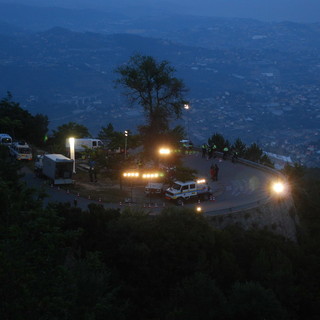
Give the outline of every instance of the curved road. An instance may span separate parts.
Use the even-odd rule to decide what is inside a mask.
[[[202,158],[200,153],[185,156],[183,165],[196,169],[201,177],[206,177],[214,193],[214,200],[204,201],[199,204],[195,202],[188,203],[184,206],[192,208],[200,204],[203,212],[209,215],[234,211],[238,209],[252,207],[256,206],[263,202],[268,200],[270,196],[268,189],[271,181],[275,179],[273,174],[267,171],[259,169],[239,163],[233,163],[229,160],[223,160],[219,158],[209,160]],[[49,202],[67,202],[74,206],[74,199],[77,199],[77,205],[83,209],[87,209],[88,204],[93,202],[100,203],[97,201],[92,201],[85,198],[81,198],[74,194],[68,194],[65,190],[61,190],[57,187],[51,187],[44,183],[44,181],[34,176],[33,172],[25,166],[22,170],[25,175],[24,178],[28,186],[38,189],[42,189],[50,196],[43,201],[45,205]],[[215,162],[219,167],[219,181],[211,181],[210,176],[210,165]],[[153,213],[157,213],[162,209],[164,205],[169,205],[168,201],[160,199],[158,206],[147,207],[148,212]],[[116,203],[101,203],[106,208],[121,208],[120,204]]]
[[[201,176],[205,176],[211,187],[215,196],[215,200],[213,204],[212,201],[201,202],[201,206],[204,212],[208,214],[235,210],[238,208],[242,208],[256,206],[260,203],[269,199],[270,197],[269,187],[271,182],[275,179],[274,175],[267,171],[258,169],[254,167],[248,166],[238,162],[233,164],[230,160],[223,160],[219,157],[214,159],[208,160],[197,153],[197,154],[187,156],[184,160],[184,164],[189,167],[195,168]],[[218,165],[219,169],[219,177],[218,181],[211,181],[210,176],[210,167],[212,163]]]

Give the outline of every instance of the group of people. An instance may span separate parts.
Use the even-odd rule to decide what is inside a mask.
[[[216,157],[215,152],[217,151],[217,147],[214,143],[213,145],[203,144],[201,148],[202,148],[202,158],[206,158],[207,156],[207,159],[211,159],[213,156],[214,158]]]
[[[201,146],[202,152],[202,158],[207,158],[208,160],[212,158],[216,158],[216,155],[217,147],[215,144],[211,145],[205,143]],[[228,157],[230,153],[228,146],[225,146],[222,151],[222,156],[223,160],[226,160]],[[231,158],[232,162],[235,162],[238,158],[238,154],[237,150],[234,150],[232,153]]]

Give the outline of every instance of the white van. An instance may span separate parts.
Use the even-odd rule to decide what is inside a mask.
[[[74,140],[74,144],[75,152],[83,152],[87,149],[94,149],[103,147],[103,143],[100,139],[84,138],[75,138]],[[66,139],[66,148],[69,149],[70,147],[70,140],[68,139]]]
[[[12,143],[9,147],[10,155],[14,158],[18,160],[32,160],[32,151],[28,144],[26,142],[22,141],[20,142],[16,142]]]
[[[0,143],[1,145],[5,145],[8,146],[12,144],[12,140],[11,136],[5,133],[0,133]]]

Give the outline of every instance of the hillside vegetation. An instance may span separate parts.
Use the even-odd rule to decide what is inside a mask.
[[[1,208],[0,219],[0,290],[1,298],[0,311],[3,319],[213,319],[315,319],[319,317],[318,298],[320,283],[320,243],[319,230],[320,226],[319,179],[309,178],[300,167],[286,168],[293,184],[296,204],[302,223],[298,242],[294,243],[268,232],[251,229],[247,231],[234,227],[219,231],[211,227],[202,216],[183,209],[172,209],[164,211],[161,215],[151,218],[141,212],[105,209],[100,205],[91,204],[86,211],[60,203],[52,203],[45,208],[41,207],[43,195],[25,188],[18,178],[18,165],[7,157],[6,149],[1,148],[0,167]]]

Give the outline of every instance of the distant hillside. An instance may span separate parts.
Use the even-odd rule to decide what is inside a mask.
[[[75,31],[85,32],[87,31],[106,34],[123,33],[166,39],[186,45],[213,49],[222,48],[273,49],[287,51],[305,50],[309,48],[320,48],[320,23],[304,24],[289,22],[263,22],[251,19],[225,18],[179,14],[169,10],[160,10],[148,11],[146,7],[136,5],[134,12],[128,8],[123,8],[123,3],[118,7],[115,0],[112,5],[106,6],[101,4],[101,9],[81,9],[80,5],[78,9],[11,4],[0,3],[1,21],[24,30],[36,32],[43,31],[57,26]]]
[[[258,0],[200,0],[196,1],[192,0],[158,0],[154,1],[146,0],[123,0],[119,1],[115,0],[45,0],[0,0],[0,2],[21,3],[28,5],[70,8],[87,8],[103,10],[114,10],[121,11],[128,15],[134,15],[138,17],[152,15],[161,15],[165,13],[175,13],[214,17],[245,18],[257,19],[263,21],[277,21],[320,22],[320,4],[318,0]]]
[[[126,19],[126,16],[121,14],[121,12],[110,12],[106,10],[103,11],[87,9],[74,9],[62,8],[53,6],[51,7],[24,5],[18,4],[0,3],[1,20],[10,24],[29,31],[43,31],[57,26],[66,28],[77,31],[94,30],[108,29],[108,25],[117,24],[117,21],[121,21],[122,19]]]

